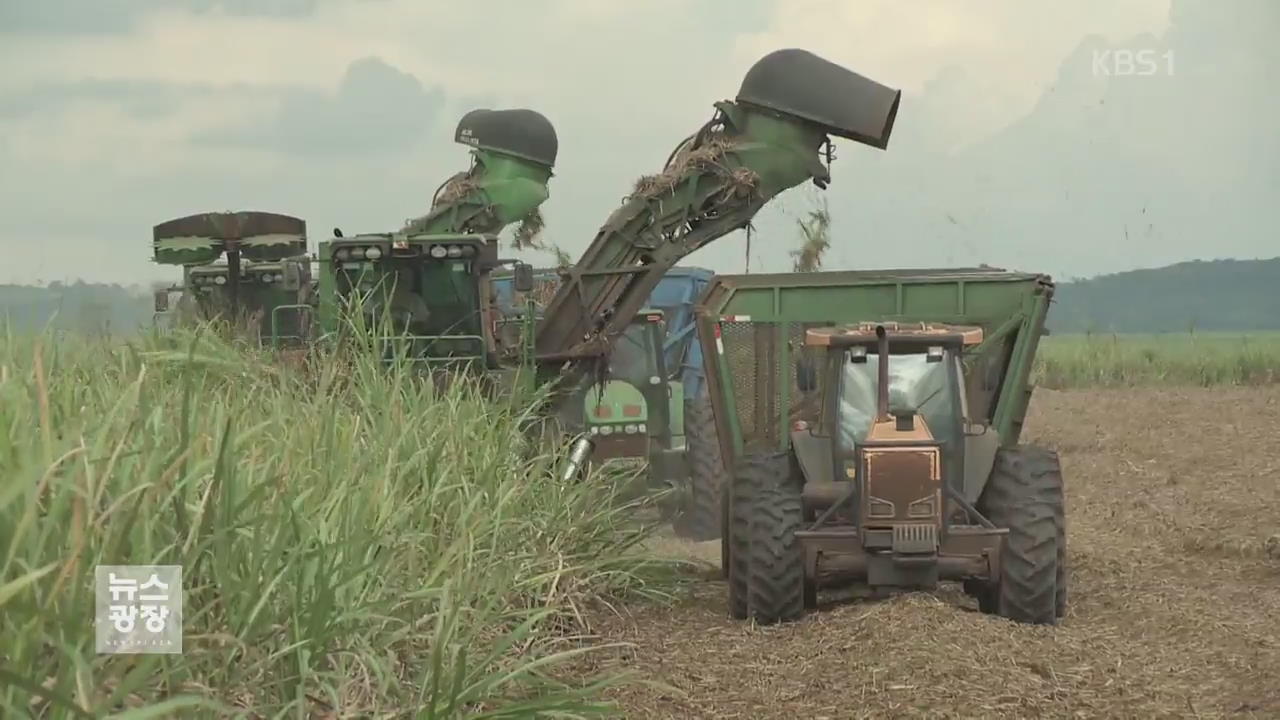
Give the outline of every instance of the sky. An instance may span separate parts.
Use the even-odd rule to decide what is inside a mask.
[[[639,176],[658,171],[673,146],[710,117],[716,100],[732,99],[751,64],[772,50],[798,46],[904,92],[887,151],[839,140],[829,189],[795,187],[758,214],[747,258],[744,232],[724,237],[684,261],[723,272],[788,271],[798,235],[795,223],[825,193],[833,220],[833,241],[824,269],[991,264],[1069,279],[1194,259],[1280,256],[1280,95],[1272,91],[1280,64],[1280,4],[1270,0],[720,0],[491,0],[483,4],[424,0],[0,0],[0,284],[81,280],[140,284],[178,277],[178,270],[150,262],[150,226],[173,217],[204,211],[255,209],[293,214],[306,219],[312,246],[340,226],[346,233],[388,231],[423,212],[439,182],[470,164],[466,148],[451,142],[456,121],[471,108],[531,107],[555,125],[561,148],[544,213],[547,237],[577,257]],[[1126,75],[1123,56],[1140,51],[1150,64]]]

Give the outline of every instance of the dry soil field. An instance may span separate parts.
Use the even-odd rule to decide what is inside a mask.
[[[981,614],[957,589],[878,600],[838,598],[796,624],[763,628],[727,618],[724,586],[710,570],[685,601],[671,608],[635,607],[600,613],[593,624],[601,642],[627,645],[589,656],[595,669],[627,667],[642,679],[612,693],[631,718],[773,718],[1280,717],[1280,388],[1225,388],[1216,390],[1037,391],[1024,439],[1059,449],[1067,481],[1071,586],[1070,613],[1057,628],[1031,628]],[[686,545],[671,540],[670,549],[718,562],[718,544]]]

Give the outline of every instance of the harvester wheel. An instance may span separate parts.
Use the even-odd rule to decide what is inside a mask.
[[[749,555],[751,548],[751,511],[757,486],[756,477],[769,471],[768,467],[760,467],[759,458],[749,456],[742,461],[737,470],[730,478],[730,484],[724,487],[723,500],[724,511],[727,522],[725,536],[722,546],[722,561],[725,565],[728,588],[728,600],[730,615],[736,619],[748,618],[749,602]]]
[[[721,567],[722,575],[727,581],[729,577],[730,559],[730,542],[732,526],[730,512],[729,486],[727,482],[721,489],[720,496],[720,518],[722,530],[720,539],[721,549]]]
[[[803,525],[802,477],[791,453],[783,452],[758,456],[748,468],[756,489],[751,510],[749,605],[750,615],[761,625],[797,619],[804,613],[809,589],[806,585],[803,550],[794,534]]]
[[[708,541],[720,537],[723,531],[722,524],[721,492],[726,474],[708,390],[704,387],[698,394],[685,399],[684,418],[686,453],[689,470],[689,485],[686,505],[676,530],[678,535],[697,541]]]
[[[1063,487],[1058,459],[1056,453],[1034,446],[1020,446],[999,450],[991,475],[979,503],[979,509],[996,525],[1009,530],[1001,557],[1001,575],[990,596],[980,598],[980,608],[1019,622],[1035,624],[1054,624],[1058,616],[1059,532],[1063,515]]]
[[[1057,618],[1065,617],[1068,599],[1068,582],[1067,571],[1068,567],[1065,510],[1065,499],[1061,497],[1057,507],[1056,519],[1057,527],[1057,554],[1055,612]]]

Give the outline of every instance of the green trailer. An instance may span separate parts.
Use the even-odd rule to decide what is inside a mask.
[[[884,588],[931,588],[942,580],[961,581],[983,610],[1026,622],[1054,623],[1066,608],[1065,516],[1060,471],[1055,453],[1018,443],[1032,390],[1028,379],[1055,286],[1049,276],[982,267],[966,268],[718,276],[706,290],[697,312],[718,436],[731,477],[722,494],[722,564],[729,583],[729,606],[733,616],[767,622],[792,619],[815,604],[818,586],[834,577]]]

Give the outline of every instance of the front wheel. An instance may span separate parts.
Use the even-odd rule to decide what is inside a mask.
[[[981,609],[1020,622],[1032,624],[1055,624],[1058,618],[1059,534],[1063,503],[1063,485],[1057,454],[1031,445],[999,450],[990,478],[979,502],[979,508],[996,526],[1008,529],[1000,564],[1000,576],[989,592],[979,597]]]
[[[684,409],[684,425],[687,465],[689,472],[687,497],[680,524],[676,527],[677,535],[698,541],[712,540],[721,536],[727,526],[723,524],[724,514],[722,496],[726,473],[708,389],[705,385],[696,395],[686,398]]]
[[[802,476],[791,452],[783,452],[760,456],[751,469],[751,480],[755,488],[751,511],[749,577],[749,613],[760,625],[794,620],[802,616],[806,607],[816,602],[816,597],[811,597],[811,585],[806,582],[803,549],[795,534],[803,525]]]

